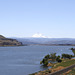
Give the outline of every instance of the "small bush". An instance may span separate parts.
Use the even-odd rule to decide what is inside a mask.
[[[58,62],[62,62],[62,59],[61,61],[60,56],[57,56],[56,61]]]
[[[40,60],[40,64],[44,64],[42,65],[46,66],[48,65],[48,60],[44,58],[41,62]]]
[[[42,64],[42,61],[40,61],[40,64]]]
[[[48,65],[48,61],[44,61],[46,62],[42,63],[46,66]]]
[[[56,60],[56,53],[52,53],[51,55],[50,53],[50,59],[52,59],[52,61]]]
[[[67,54],[62,54],[62,58],[66,58],[70,59],[74,56]]]
[[[60,59],[58,59],[58,62],[62,62],[62,60]]]
[[[48,55],[47,55],[43,58],[48,59],[50,58],[50,57],[49,53]]]

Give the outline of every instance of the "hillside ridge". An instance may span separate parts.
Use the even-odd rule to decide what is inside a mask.
[[[0,46],[21,46],[23,44],[15,39],[7,38],[2,35],[0,35]]]

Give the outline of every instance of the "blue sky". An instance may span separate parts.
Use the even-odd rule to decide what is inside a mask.
[[[0,0],[0,34],[1,34],[7,37],[30,37],[35,34],[39,33],[45,36],[53,38],[75,38],[75,0]]]

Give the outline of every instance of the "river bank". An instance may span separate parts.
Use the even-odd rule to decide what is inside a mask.
[[[58,63],[52,64],[52,68],[42,71],[40,71],[29,75],[47,75],[51,73],[53,73],[60,70],[65,69],[65,68],[70,66],[74,64],[75,64],[75,59],[61,59],[64,60],[60,63]],[[64,73],[64,75],[70,73],[71,71],[70,69],[69,71]]]

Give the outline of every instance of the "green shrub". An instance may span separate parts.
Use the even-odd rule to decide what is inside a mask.
[[[48,59],[50,58],[50,57],[49,53],[48,55],[47,55],[43,58]]]
[[[71,49],[74,54],[75,57],[75,48],[71,48]]]
[[[52,53],[51,55],[50,53],[50,59],[52,59],[52,61],[56,60],[56,53]]]
[[[62,62],[62,60],[60,59],[58,59],[58,62]]]
[[[42,61],[40,61],[40,64],[42,64]]]
[[[62,54],[62,58],[66,58],[70,59],[74,56],[67,54]]]
[[[60,56],[57,56],[56,59],[57,62],[62,62],[62,59],[61,61]]]
[[[48,65],[48,60],[44,58],[41,62],[40,60],[40,64],[44,64],[42,65],[46,66]]]

